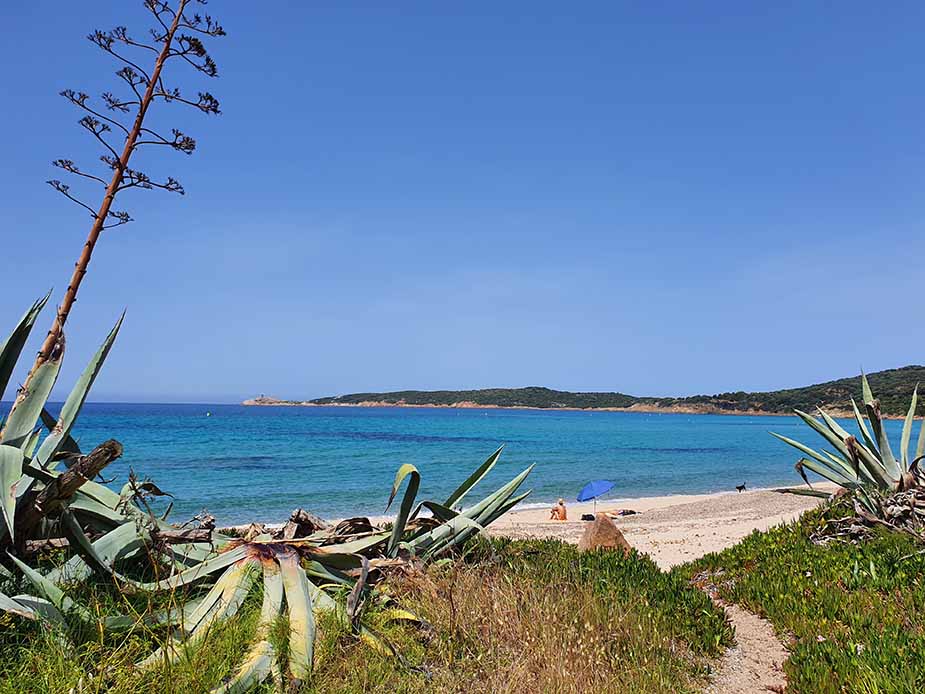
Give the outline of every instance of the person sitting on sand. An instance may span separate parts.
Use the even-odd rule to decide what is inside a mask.
[[[567,521],[567,516],[566,507],[563,499],[561,497],[555,506],[550,510],[550,520]]]

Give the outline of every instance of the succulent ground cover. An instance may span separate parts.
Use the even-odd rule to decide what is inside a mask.
[[[801,520],[763,533],[755,533],[736,545],[675,570],[723,598],[739,604],[771,621],[791,653],[785,667],[789,682],[788,692],[820,694],[840,692],[864,693],[925,691],[925,556],[915,537],[880,526],[874,527],[863,541],[839,538],[820,544],[819,537],[832,537],[827,526],[838,525],[846,515],[854,515],[850,502],[845,500],[805,515]]]

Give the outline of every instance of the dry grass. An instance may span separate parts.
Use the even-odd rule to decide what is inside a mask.
[[[328,658],[330,666],[319,669],[313,692],[495,692],[504,694],[666,692],[699,691],[704,684],[711,656],[716,656],[731,639],[730,629],[705,596],[670,574],[661,573],[647,558],[609,553],[578,555],[573,547],[558,543],[496,541],[482,545],[478,559],[450,564],[389,583],[389,588],[398,601],[430,624],[430,629],[382,627],[416,667],[415,671],[402,670],[343,639],[340,657]],[[329,641],[324,647],[326,653],[338,647]]]
[[[401,606],[427,621],[429,629],[395,620],[389,606],[371,608],[363,620],[394,645],[402,658],[382,655],[358,640],[332,615],[319,620],[320,638],[315,651],[315,675],[302,694],[399,694],[492,692],[518,694],[690,692],[701,689],[709,662],[731,639],[729,628],[705,595],[674,574],[663,573],[645,557],[608,553],[578,554],[573,546],[555,542],[513,542],[497,540],[477,542],[470,557],[390,581],[384,586]],[[85,692],[206,694],[236,667],[253,636],[261,595],[255,590],[237,617],[220,627],[197,649],[173,665],[141,673],[131,665],[163,642],[165,632],[143,628],[127,636],[84,633],[70,643],[38,624],[9,619],[0,626],[0,693],[41,692],[65,694],[83,678]],[[123,600],[106,586],[89,583],[77,597],[96,612],[110,612],[113,600]],[[282,617],[270,636],[285,661],[289,628]],[[274,691],[269,684],[257,691]]]

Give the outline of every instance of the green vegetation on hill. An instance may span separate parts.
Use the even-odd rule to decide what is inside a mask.
[[[705,587],[713,586],[724,600],[736,602],[770,620],[791,653],[784,667],[788,677],[788,692],[814,694],[902,692],[910,694],[925,691],[925,555],[911,536],[878,528],[873,537],[856,545],[835,539],[824,545],[814,544],[809,538],[823,529],[826,523],[853,513],[846,503],[807,513],[799,521],[762,533],[756,532],[738,544],[674,570]]]
[[[360,393],[315,399],[309,402],[316,405],[335,404],[345,405],[372,402],[388,404],[449,406],[459,403],[472,403],[483,406],[500,407],[567,408],[628,408],[635,405],[659,408],[733,413],[750,411],[778,414],[790,413],[795,408],[810,411],[822,405],[833,411],[850,410],[850,397],[861,402],[861,385],[859,375],[804,387],[767,392],[734,392],[676,398],[637,397],[619,392],[568,392],[539,387],[506,389],[502,388],[452,391],[420,391],[412,390],[378,393]],[[882,371],[867,375],[872,387],[879,395],[884,414],[895,416],[905,415],[912,389],[919,381],[925,382],[925,366],[908,366]]]

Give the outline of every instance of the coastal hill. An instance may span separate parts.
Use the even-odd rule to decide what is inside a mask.
[[[556,409],[597,409],[656,412],[739,414],[789,414],[795,409],[810,411],[821,405],[833,413],[849,413],[851,409],[850,397],[861,402],[861,384],[859,375],[802,387],[766,392],[746,392],[742,391],[684,397],[639,397],[617,392],[569,392],[537,387],[467,390],[372,392],[325,397],[306,401],[281,400],[264,396],[244,401],[244,405],[367,406],[401,406],[521,408]],[[925,366],[912,365],[868,374],[873,393],[881,400],[883,413],[891,416],[905,416],[914,386],[925,379]]]

